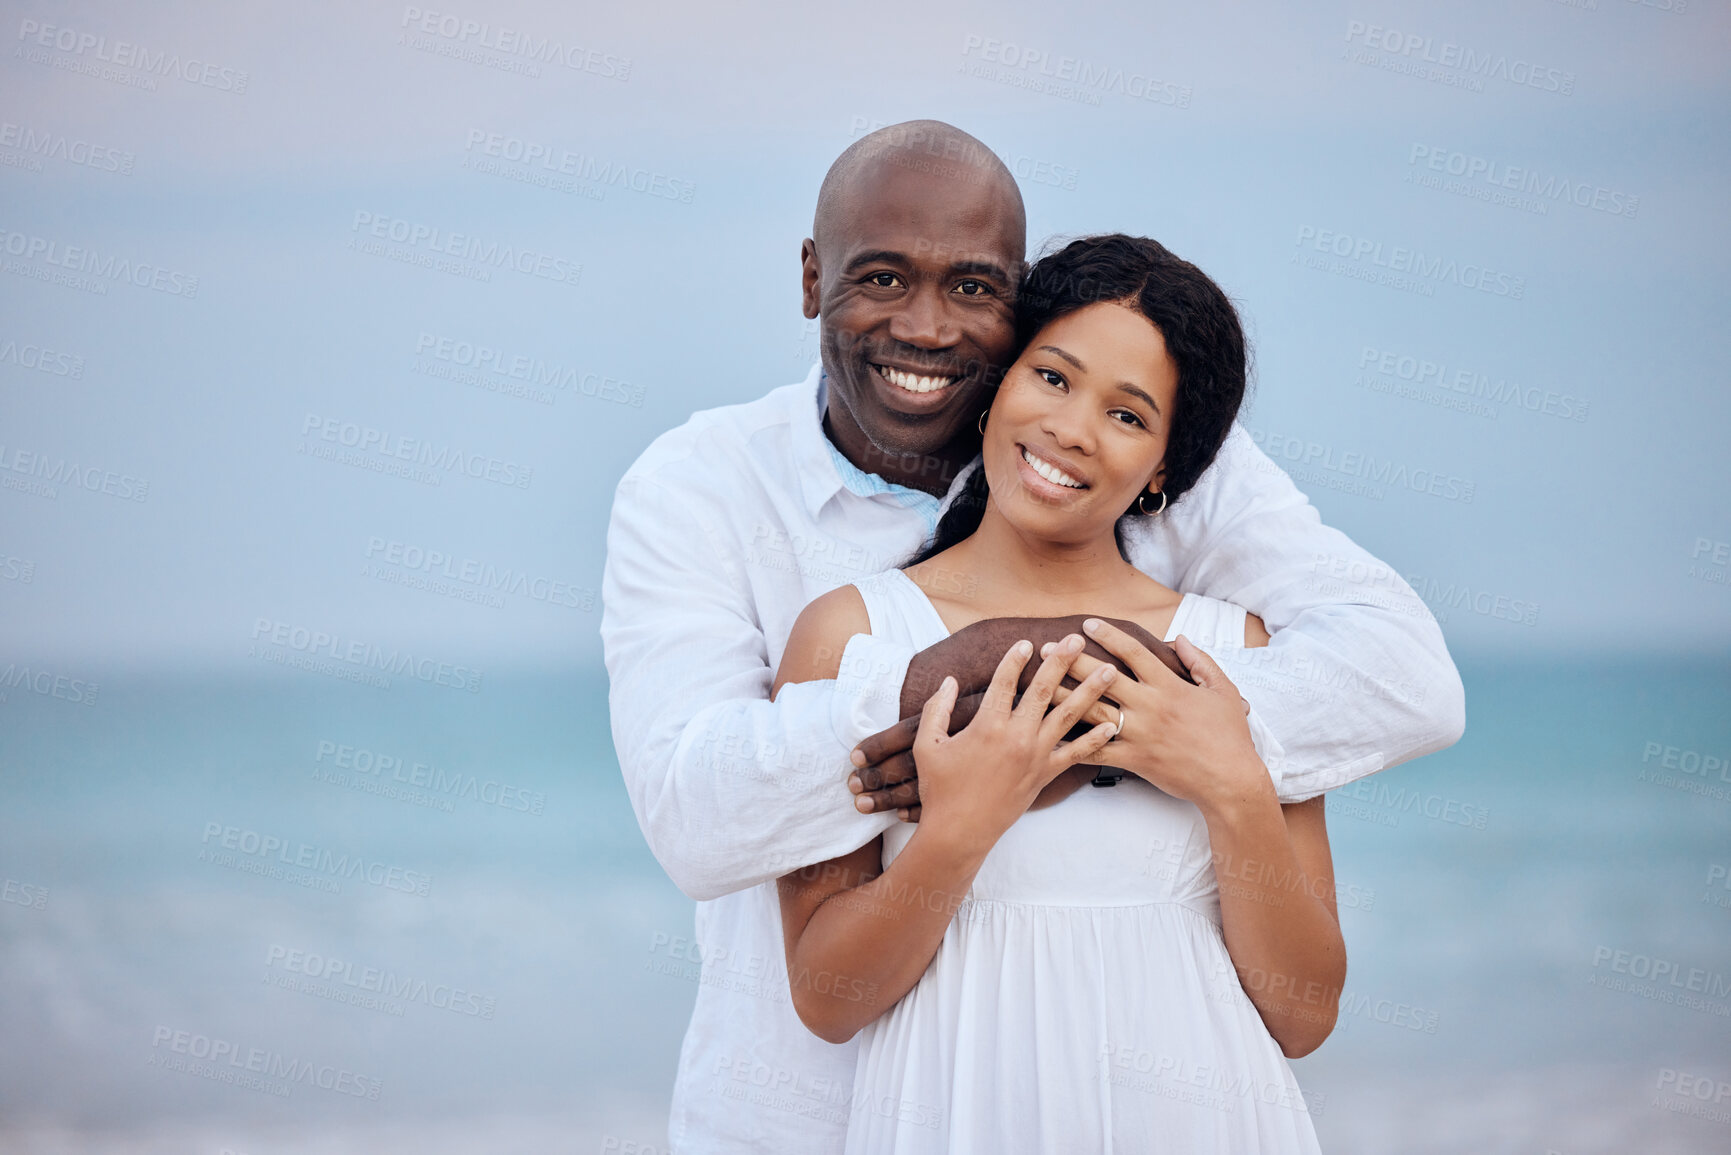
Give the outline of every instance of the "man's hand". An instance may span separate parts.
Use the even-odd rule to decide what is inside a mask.
[[[918,653],[911,662],[901,692],[902,721],[863,740],[851,755],[855,769],[848,786],[856,795],[856,807],[865,813],[895,808],[904,819],[917,821],[920,813],[916,762],[912,750],[922,708],[947,675],[957,678],[960,696],[950,723],[958,731],[978,709],[980,697],[1009,648],[1020,639],[1032,640],[1037,652],[1071,634],[1079,633],[1087,614],[1056,618],[996,618],[975,623]],[[1170,647],[1133,621],[1105,619],[1133,638],[1180,677],[1190,680],[1183,664]],[[1135,676],[1127,663],[1090,639],[1083,654]],[[1018,684],[1018,693],[1026,690],[1033,677],[1033,667],[1024,670]],[[1089,723],[1104,720],[1097,705],[1083,719]]]
[[[918,821],[920,808],[913,747],[921,720],[920,714],[903,719],[891,727],[863,740],[851,754],[856,769],[849,779],[848,786],[856,795],[856,808],[864,812],[896,808],[905,820]],[[982,692],[958,699],[949,715],[950,734],[958,733],[976,714],[984,696]]]
[[[1045,643],[1054,643],[1071,634],[1082,634],[1082,624],[1090,615],[1077,615],[1047,618],[995,618],[973,623],[916,654],[909,665],[900,694],[900,712],[902,719],[917,718],[946,675],[957,678],[960,698],[979,693],[987,687],[1002,657],[1017,640],[1030,639],[1038,653]],[[1132,621],[1103,618],[1142,643],[1175,673],[1187,678],[1184,665],[1169,646]],[[1089,639],[1084,652],[1100,660],[1114,661],[1125,674],[1131,671],[1095,642]],[[1019,681],[1018,693],[1027,690],[1033,673],[1025,669]]]

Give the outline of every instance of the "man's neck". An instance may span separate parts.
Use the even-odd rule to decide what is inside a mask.
[[[878,476],[888,482],[941,497],[947,494],[954,480],[977,453],[979,447],[965,436],[930,454],[901,454],[884,451],[874,444],[843,409],[839,409],[831,402],[826,403],[822,426],[824,434],[846,459],[864,472]]]

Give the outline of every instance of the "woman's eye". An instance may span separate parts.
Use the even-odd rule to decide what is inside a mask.
[[[870,284],[883,288],[894,288],[900,281],[896,274],[889,272],[880,272],[870,275],[867,279]]]
[[[959,283],[956,290],[964,295],[975,296],[982,296],[987,294],[991,291],[989,286],[982,282],[970,279]]]
[[[1066,383],[1063,378],[1058,372],[1048,369],[1043,368],[1035,370],[1038,375],[1049,384],[1055,387],[1061,388],[1065,387]]]
[[[1121,409],[1112,411],[1111,416],[1123,423],[1138,427],[1143,427],[1144,423],[1139,416],[1130,411]]]

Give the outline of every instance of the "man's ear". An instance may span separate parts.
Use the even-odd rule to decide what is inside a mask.
[[[821,272],[814,240],[808,238],[802,242],[801,251],[802,281],[802,309],[805,319],[816,319],[820,312],[820,288]]]

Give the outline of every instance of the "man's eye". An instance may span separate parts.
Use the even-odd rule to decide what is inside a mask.
[[[981,281],[969,279],[958,283],[956,291],[964,295],[975,296],[981,296],[989,294],[991,290],[990,286]]]
[[[885,288],[894,288],[899,282],[899,278],[896,274],[889,272],[880,272],[870,275],[867,279],[869,283],[875,286]]]

